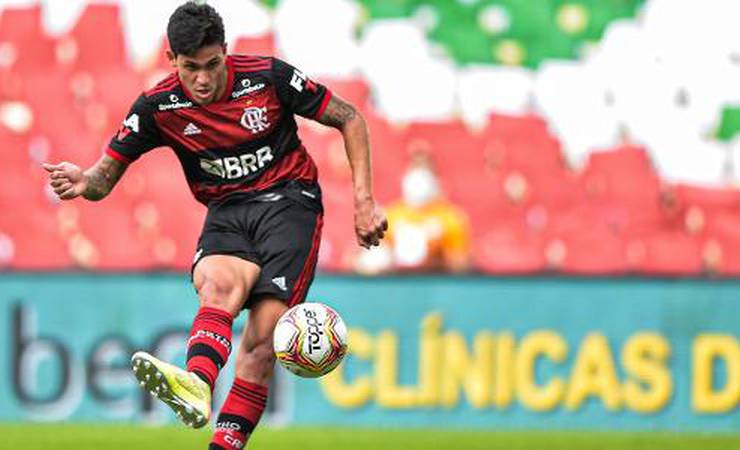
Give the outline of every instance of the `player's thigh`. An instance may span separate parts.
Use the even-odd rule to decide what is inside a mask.
[[[240,257],[228,255],[213,254],[203,257],[198,261],[193,270],[193,284],[198,294],[202,306],[218,307],[227,310],[234,316],[238,315],[250,293],[260,276],[260,267],[256,264]]]

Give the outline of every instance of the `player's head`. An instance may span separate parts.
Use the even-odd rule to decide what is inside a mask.
[[[178,71],[179,77],[196,102],[200,104],[209,104],[216,100],[224,91],[227,78],[225,34],[222,19],[212,6],[194,1],[189,1],[176,9],[170,17],[167,29],[167,34],[170,48],[167,53],[168,57],[174,68]]]

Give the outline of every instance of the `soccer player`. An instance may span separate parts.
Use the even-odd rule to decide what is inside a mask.
[[[236,378],[218,417],[210,449],[242,449],[264,410],[275,359],[272,347],[272,334],[277,320],[287,308],[303,301],[314,276],[322,224],[321,192],[317,183],[317,169],[298,137],[294,113],[341,130],[352,172],[355,203],[355,225],[358,244],[367,248],[378,244],[388,226],[373,197],[368,133],[365,121],[355,108],[287,63],[272,57],[227,55],[222,18],[211,6],[190,1],[177,8],[169,19],[167,32],[170,48],[167,53],[175,72],[138,97],[103,157],[85,172],[73,163],[45,164],[53,191],[64,201],[80,196],[96,202],[109,194],[129,165],[146,152],[158,146],[170,146],[179,158],[194,197],[209,208],[198,244],[191,275],[200,303],[188,340],[186,371],[140,351],[132,356],[134,372],[141,385],[171,407],[184,423],[197,429],[209,421],[214,383],[231,352],[232,321],[244,308],[250,311],[236,356]]]

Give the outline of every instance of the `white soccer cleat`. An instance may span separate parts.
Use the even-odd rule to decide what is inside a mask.
[[[182,422],[191,428],[200,428],[208,423],[211,413],[211,393],[209,385],[195,374],[162,361],[147,353],[139,351],[131,357],[132,370],[140,385],[152,395],[168,405]]]

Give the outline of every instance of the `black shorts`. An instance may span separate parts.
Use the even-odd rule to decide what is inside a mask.
[[[321,237],[323,213],[320,190],[318,185],[292,181],[275,188],[257,193],[231,195],[227,199],[210,204],[198,245],[192,268],[204,257],[210,255],[233,255],[254,263],[261,267],[261,272],[244,305],[244,309],[250,308],[257,299],[268,296],[282,300],[289,306],[303,302],[314,277]]]

